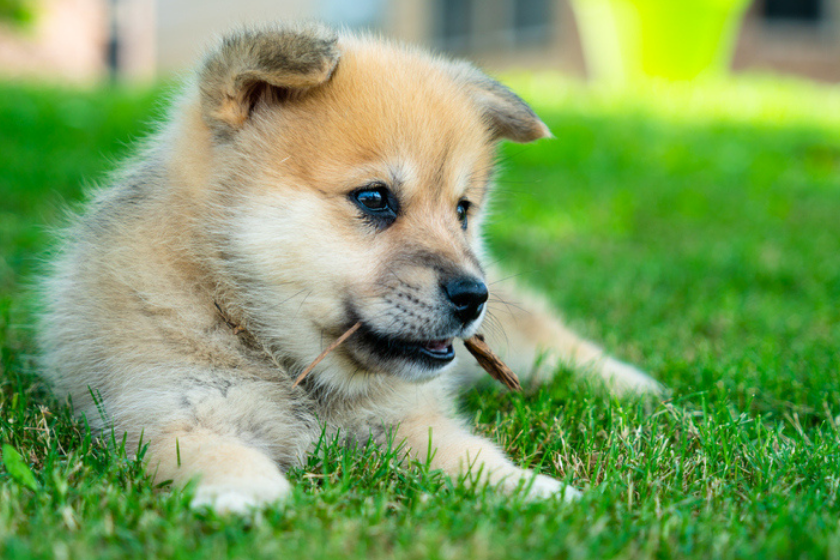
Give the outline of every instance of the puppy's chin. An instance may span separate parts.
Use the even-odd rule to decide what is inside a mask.
[[[444,366],[434,369],[418,364],[411,362],[406,362],[392,361],[383,370],[386,374],[403,380],[412,383],[422,383],[430,381],[437,378],[448,370],[452,368],[455,361],[454,359]]]

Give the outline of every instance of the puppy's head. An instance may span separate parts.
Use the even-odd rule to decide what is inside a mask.
[[[453,338],[473,335],[484,317],[488,292],[481,263],[479,230],[492,174],[495,144],[502,138],[525,142],[548,136],[548,130],[519,97],[467,64],[446,62],[415,51],[362,38],[335,36],[323,28],[307,27],[246,32],[229,38],[208,59],[199,78],[202,118],[212,138],[211,195],[218,218],[212,227],[220,261],[249,322],[274,349],[298,366],[307,364],[334,338],[359,320],[363,327],[340,348],[321,377],[351,377],[358,372],[388,373],[414,381],[438,376],[454,359]]]

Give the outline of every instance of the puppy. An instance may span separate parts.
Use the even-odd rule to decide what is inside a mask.
[[[96,430],[112,429],[133,447],[143,440],[151,473],[180,485],[197,478],[194,503],[234,512],[282,499],[291,489],[284,472],[301,461],[324,433],[351,443],[398,441],[412,455],[453,476],[468,474],[508,492],[524,485],[530,496],[571,499],[579,493],[550,478],[517,467],[493,443],[476,436],[454,417],[455,341],[479,332],[490,298],[479,232],[492,181],[495,145],[502,138],[525,143],[549,136],[549,130],[520,98],[467,63],[445,61],[416,50],[312,26],[279,26],[240,31],[225,38],[206,58],[164,126],[91,202],[68,232],[43,289],[45,308],[39,332],[45,371],[59,393],[70,396],[76,409]],[[533,303],[503,319],[510,364],[529,370],[541,348],[595,371],[620,389],[655,390],[654,381],[577,337]],[[363,326],[295,388],[292,381],[326,346],[358,321]],[[468,355],[461,361],[466,370],[475,367]]]

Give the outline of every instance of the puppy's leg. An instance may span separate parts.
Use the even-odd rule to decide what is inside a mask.
[[[143,438],[148,444],[146,456],[149,472],[154,473],[156,481],[172,480],[176,488],[197,480],[193,506],[209,505],[218,511],[242,512],[253,506],[259,506],[278,501],[290,491],[290,486],[280,469],[297,464],[320,432],[316,419],[307,412],[307,402],[295,401],[295,395],[283,384],[256,379],[245,379],[219,373],[193,371],[181,377],[179,385],[133,392],[124,398],[109,404],[117,427],[144,426]],[[130,436],[139,437],[129,431]]]
[[[451,476],[469,475],[472,480],[478,483],[487,482],[507,493],[513,492],[520,487],[527,488],[528,498],[547,498],[556,496],[569,503],[581,496],[579,491],[550,477],[517,467],[496,445],[486,439],[472,434],[457,421],[433,410],[429,410],[405,419],[397,427],[397,437],[406,444],[409,454],[422,461],[428,461],[432,468],[440,469]]]
[[[173,429],[150,444],[148,454],[149,467],[155,469],[156,481],[171,480],[177,486],[182,486],[193,479],[198,482],[191,505],[195,507],[209,506],[219,512],[244,513],[253,508],[279,501],[291,491],[291,486],[274,461],[265,452],[234,437],[227,436],[208,430],[190,426]]]
[[[571,331],[550,311],[551,307],[545,300],[525,290],[508,290],[502,288],[494,289],[490,299],[488,311],[493,317],[485,320],[485,332],[489,345],[499,353],[509,366],[521,376],[526,377],[532,370],[536,381],[546,381],[553,374],[559,362],[564,362],[596,375],[618,394],[635,393],[661,393],[662,386],[645,373],[608,355],[596,344],[582,338]],[[539,370],[534,371],[534,365],[539,355],[547,358]],[[473,360],[462,360],[462,367],[473,368]]]

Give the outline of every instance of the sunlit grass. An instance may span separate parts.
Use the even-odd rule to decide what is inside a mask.
[[[588,84],[554,73],[529,73],[509,75],[504,81],[532,103],[547,110],[578,111],[606,115],[625,116],[634,114],[681,124],[709,124],[750,125],[769,128],[800,127],[805,126],[840,133],[840,86],[824,84],[816,84],[798,79],[763,75],[747,75],[725,80],[710,80],[699,83],[650,79],[621,87],[609,84]]]
[[[117,442],[93,440],[37,379],[27,282],[50,244],[47,228],[60,223],[62,201],[73,203],[126,153],[158,106],[159,92],[78,91],[0,86],[0,442],[13,445],[33,472],[37,490],[0,466],[0,556],[4,558],[224,558],[228,557],[381,558],[824,558],[840,551],[838,488],[840,481],[840,172],[840,93],[834,88],[766,77],[692,87],[660,84],[628,92],[597,90],[555,75],[514,76],[511,82],[547,120],[556,138],[529,146],[505,145],[493,216],[488,229],[490,247],[519,280],[543,290],[575,326],[626,360],[641,365],[673,389],[668,403],[612,399],[561,368],[555,382],[514,395],[489,385],[464,390],[461,411],[519,462],[588,490],[580,504],[565,508],[554,502],[530,504],[451,481],[421,465],[402,463],[396,450],[343,450],[328,441],[304,468],[290,473],[296,489],[289,503],[254,520],[227,519],[187,510],[188,494],[158,491]]]

